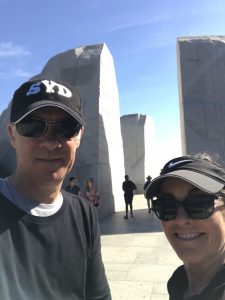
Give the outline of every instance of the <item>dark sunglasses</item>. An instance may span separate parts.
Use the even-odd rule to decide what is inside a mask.
[[[77,122],[74,118],[68,118],[63,120],[55,121],[49,121],[33,117],[33,118],[29,117],[31,118],[26,118],[17,124],[15,124],[17,131],[21,136],[30,137],[39,137],[45,135],[50,125],[52,130],[53,134],[59,138],[69,138],[67,139],[74,137],[78,135],[81,128],[81,124]]]
[[[179,207],[182,206],[188,215],[190,217],[194,219],[205,219],[211,216],[214,210],[214,200],[219,198],[217,195],[205,194],[207,195],[193,195],[189,196],[182,202],[177,200],[173,197],[163,196],[155,200],[152,200],[153,209],[156,215],[160,220],[167,221],[171,220],[176,218]]]

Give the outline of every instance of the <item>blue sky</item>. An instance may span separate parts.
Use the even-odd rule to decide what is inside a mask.
[[[106,43],[113,57],[115,66],[120,99],[120,107],[121,115],[135,113],[150,115],[154,120],[157,143],[162,152],[170,156],[174,153],[180,154],[180,135],[176,48],[177,37],[185,36],[214,35],[225,35],[225,7],[224,0],[110,0],[37,0],[0,0],[0,92],[0,113],[6,108],[12,96],[14,90],[23,82],[39,72],[50,58],[58,53],[80,46],[102,43]]]

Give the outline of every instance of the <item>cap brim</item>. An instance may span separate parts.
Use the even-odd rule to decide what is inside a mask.
[[[212,178],[200,173],[189,170],[177,170],[155,178],[148,186],[145,193],[145,198],[149,199],[155,196],[159,193],[160,189],[160,186],[163,180],[170,177],[179,178],[195,186],[199,189],[207,193],[214,194],[219,192],[224,186],[224,184]]]
[[[37,102],[30,107],[29,107],[27,111],[24,112],[23,116],[22,116],[17,120],[13,123],[17,124],[18,123],[28,115],[34,111],[41,108],[48,107],[56,107],[61,109],[65,111],[73,117],[83,126],[85,125],[85,124],[82,118],[79,113],[77,113],[73,110],[66,106],[60,103],[54,103],[51,101],[43,101],[43,100],[38,103],[39,102]]]

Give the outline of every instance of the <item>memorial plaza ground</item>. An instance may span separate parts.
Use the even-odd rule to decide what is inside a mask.
[[[143,195],[135,195],[133,200],[134,212],[134,217],[124,221],[124,211],[120,211],[110,216],[100,220],[102,251],[103,259],[112,295],[112,300],[136,300],[141,299],[160,300],[164,300],[168,299],[166,284],[168,279],[176,268],[178,266],[182,264],[172,249],[164,235],[161,228],[160,223],[153,213],[149,214],[147,210],[147,205]]]

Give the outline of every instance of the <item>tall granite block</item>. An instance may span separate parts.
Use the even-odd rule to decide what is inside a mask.
[[[113,59],[106,45],[104,44],[95,45],[80,47],[61,53],[51,58],[47,63],[40,74],[32,78],[39,78],[43,76],[58,80],[62,80],[74,86],[79,90],[83,103],[83,113],[86,126],[77,155],[77,160],[71,172],[68,176],[75,175],[77,176],[82,189],[85,187],[85,182],[88,177],[93,177],[95,184],[100,191],[102,202],[98,210],[100,218],[110,214],[124,206],[123,193],[120,185],[124,175],[124,165],[123,148],[120,121],[119,98]],[[1,155],[0,163],[7,167],[9,162],[3,163],[7,157],[8,150],[5,150],[5,156]],[[0,146],[2,139],[0,136]]]
[[[11,174],[13,171],[15,166],[16,160],[15,152],[13,147],[12,147],[8,137],[7,129],[7,125],[9,121],[9,119],[11,104],[9,104],[7,109],[5,109],[2,113],[0,117],[0,163],[6,171],[7,173]]]
[[[121,126],[123,142],[125,163],[125,171],[127,175],[129,175],[130,179],[136,183],[137,189],[136,193],[143,194],[143,186],[146,179],[146,176],[151,174],[153,166],[153,161],[152,163],[153,155],[154,133],[154,127],[153,122],[151,117],[149,116],[138,114],[129,114],[121,117]]]
[[[181,121],[182,143],[182,150],[183,154],[195,154],[201,152],[218,153],[221,159],[225,159],[225,69],[225,36],[203,36],[201,37],[184,37],[178,38],[177,43],[178,74],[179,82],[179,90]]]

